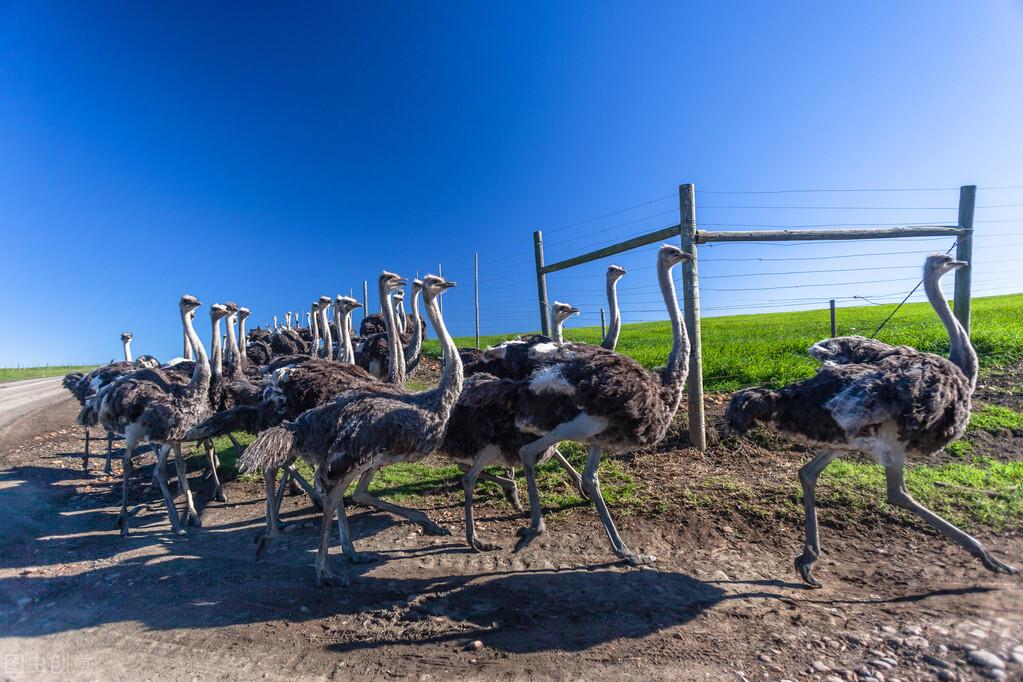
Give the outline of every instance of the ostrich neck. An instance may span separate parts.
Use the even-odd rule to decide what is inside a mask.
[[[247,348],[247,339],[245,329],[245,322],[246,318],[240,316],[239,321],[239,332],[240,354],[240,363],[243,368],[245,363]]]
[[[187,331],[183,330],[183,352],[182,356],[186,360],[193,360],[193,348],[187,335]]]
[[[425,299],[426,312],[434,328],[444,355],[442,376],[437,387],[428,391],[424,392],[425,403],[428,408],[438,413],[442,419],[446,421],[462,390],[463,382],[463,366],[456,347],[445,325],[439,309],[437,297]]]
[[[945,298],[940,285],[940,273],[934,271],[926,275],[924,287],[927,297],[933,308],[945,327],[949,336],[950,344],[949,360],[961,369],[963,373],[970,382],[971,388],[975,388],[978,374],[978,358],[965,330],[952,313]]]
[[[683,323],[676,296],[674,283],[671,273],[671,266],[665,265],[659,265],[658,276],[660,286],[671,323],[673,342],[672,349],[668,357],[667,363],[661,375],[661,382],[664,387],[670,389],[673,402],[673,412],[677,410],[688,373],[690,347],[688,335]]]
[[[211,376],[211,370],[209,360],[206,351],[194,329],[191,317],[188,313],[183,313],[182,320],[186,337],[191,346],[195,350],[196,358],[192,377],[187,389],[191,396],[205,395],[208,390]]]
[[[322,357],[328,359],[332,359],[333,345],[332,335],[329,322],[327,318],[327,306],[321,306],[320,313],[320,326],[322,327],[324,335],[324,350]]]
[[[621,328],[621,321],[617,293],[617,285],[618,279],[607,281],[607,292],[610,318],[608,330],[602,342],[603,347],[613,351],[616,347]]]
[[[413,294],[412,306],[414,330],[412,330],[412,337],[409,346],[405,349],[404,358],[406,365],[414,361],[421,351],[422,345],[422,327],[419,306],[419,293],[418,291]]]
[[[384,307],[383,311],[389,351],[388,364],[388,383],[399,385],[404,384],[405,376],[404,358],[395,320],[395,313],[390,293],[383,285],[380,291],[381,300]]]
[[[129,363],[133,361],[131,350],[131,340],[129,339],[123,342],[124,358],[125,362]]]
[[[354,353],[351,338],[351,309],[342,313],[339,332],[341,336],[341,346],[339,350],[339,359],[343,362],[351,364],[354,363]]]
[[[310,325],[312,329],[312,346],[310,354],[311,356],[316,357],[318,353],[319,339],[319,331],[316,312],[310,312],[309,315]]]
[[[235,330],[234,321],[234,317],[229,317],[227,323],[228,346],[230,354],[229,356],[230,360],[229,367],[231,378],[234,379],[239,378],[241,374],[241,368],[239,359],[241,355]]]
[[[555,324],[553,331],[553,338],[556,343],[564,343],[563,330],[564,319],[556,319]]]
[[[222,339],[220,328],[220,319],[214,319],[212,323],[212,338],[211,342],[212,354],[212,364],[211,373],[213,378],[219,378],[223,376]]]
[[[396,315],[398,330],[403,334],[407,332],[406,325],[406,321],[407,321],[404,303],[404,299],[399,301],[397,308]]]
[[[336,354],[332,358],[339,362],[347,362],[345,346],[344,318],[339,304],[334,303],[334,328],[336,332],[338,341]]]

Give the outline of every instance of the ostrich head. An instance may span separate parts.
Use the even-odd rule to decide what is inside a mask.
[[[134,335],[129,331],[127,331],[122,333],[120,337],[122,342],[123,343],[127,343],[131,341]]]
[[[414,279],[412,283],[413,289],[413,296],[422,291],[423,287],[423,281],[419,279]]]
[[[387,271],[383,271],[380,276],[379,282],[381,289],[389,293],[398,290],[407,285],[407,280],[396,274]]]
[[[551,305],[553,324],[558,324],[566,320],[574,315],[578,315],[580,311],[579,309],[569,304],[555,301]]]
[[[399,289],[394,293],[392,297],[395,303],[399,304],[403,302],[405,297],[405,293],[403,289]]]
[[[230,301],[226,303],[225,302],[224,306],[228,311],[232,315],[237,313],[240,307],[234,302]]]
[[[693,261],[694,259],[692,255],[675,246],[666,244],[661,247],[659,251],[658,258],[659,264],[663,264],[669,267],[685,261]]]
[[[936,279],[951,271],[964,267],[969,264],[965,261],[957,260],[946,254],[935,253],[928,256],[924,265],[924,277],[932,276]]]
[[[184,313],[194,317],[194,311],[201,306],[201,302],[195,297],[191,295],[183,295],[179,302],[179,307],[182,311]]]
[[[238,310],[239,315],[239,319],[243,321],[248,318],[251,314],[250,308],[245,307],[240,307]]]
[[[362,304],[352,297],[338,295],[336,298],[337,304],[342,314],[356,309],[362,307]]]
[[[211,320],[216,322],[232,313],[228,305],[216,303],[210,306],[209,312]]]
[[[456,282],[450,282],[439,276],[433,275],[427,275],[422,279],[423,285],[423,295],[428,303],[442,294],[446,290],[456,286]]]
[[[607,270],[607,279],[609,283],[613,283],[617,281],[627,273],[626,269],[621,266],[611,264]]]

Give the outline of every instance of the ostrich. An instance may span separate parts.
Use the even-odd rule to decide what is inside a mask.
[[[324,295],[319,298],[318,304],[319,314],[319,326],[322,332],[324,343],[324,347],[319,357],[330,360],[334,357],[333,339],[332,337],[331,326],[328,320],[328,310],[332,308],[332,299],[328,296]]]
[[[391,274],[385,272],[379,279],[378,291],[384,310],[385,331],[366,338],[360,343],[355,355],[357,364],[378,378],[386,377],[388,383],[403,385],[407,377],[406,372],[405,356],[402,349],[403,339],[397,330],[397,322],[391,294],[393,285]]]
[[[83,470],[88,472],[89,450],[89,422],[88,415],[91,409],[91,403],[100,389],[118,379],[126,373],[139,369],[156,367],[160,364],[151,355],[142,355],[136,361],[132,359],[130,344],[133,337],[131,332],[123,332],[120,337],[122,342],[124,361],[111,363],[100,367],[88,373],[70,373],[63,378],[63,384],[84,408],[77,422],[85,427],[85,450],[83,460]],[[114,434],[107,432],[107,453],[104,473],[111,474],[112,445]]]
[[[124,435],[126,442],[125,459],[129,460],[139,442],[150,441],[161,445],[153,475],[164,495],[172,528],[175,533],[183,534],[174,503],[167,484],[166,460],[171,448],[175,450],[178,479],[185,492],[187,503],[186,522],[200,523],[188,485],[181,445],[188,428],[209,415],[210,364],[204,348],[194,329],[190,313],[202,304],[194,297],[186,294],[179,302],[181,321],[198,357],[189,383],[177,383],[167,370],[146,369],[127,374],[119,381],[108,386],[100,395],[99,419],[107,430]],[[118,523],[123,536],[128,534],[127,491],[127,465],[122,482],[122,502]]]
[[[246,370],[247,356],[247,335],[245,331],[245,321],[251,314],[250,308],[242,307],[239,310],[239,332],[240,352],[239,356],[241,369]]]
[[[289,311],[290,312],[286,312],[284,316],[285,320],[285,327],[290,328],[291,326],[291,312]]]
[[[580,313],[579,309],[569,304],[563,303],[558,301],[554,301],[551,306],[552,318],[554,321],[553,338],[554,342],[559,344],[564,343],[563,326],[564,322],[572,316]]]
[[[324,502],[321,542],[316,561],[317,585],[331,584],[336,580],[327,567],[328,547],[335,509],[338,515],[340,543],[343,553],[352,563],[368,560],[354,551],[343,502],[344,492],[350,483],[364,473],[394,462],[420,459],[433,451],[442,443],[449,416],[462,389],[462,369],[456,348],[444,325],[438,306],[438,297],[455,283],[428,274],[423,279],[426,310],[446,354],[442,379],[436,388],[418,393],[409,392],[397,386],[372,385],[344,393],[321,407],[305,412],[294,422],[262,432],[242,457],[242,470],[271,469],[287,461],[297,453],[315,466],[327,492]],[[404,283],[397,275],[388,274],[388,280],[396,287]]]
[[[334,317],[339,339],[337,361],[349,364],[354,364],[355,356],[350,335],[351,331],[351,315],[354,310],[363,306],[355,298],[338,295],[334,304]]]
[[[977,378],[978,360],[967,333],[951,313],[939,284],[943,274],[968,265],[943,254],[932,254],[924,263],[923,278],[926,295],[950,336],[949,359],[903,347],[887,347],[872,341],[865,343],[846,337],[824,341],[814,347],[814,354],[830,356],[813,377],[775,391],[757,387],[735,393],[726,411],[726,425],[741,434],[756,421],[771,423],[783,433],[821,447],[823,451],[799,470],[806,514],[804,551],[794,562],[805,583],[820,588],[812,569],[820,554],[815,501],[816,479],[834,458],[854,452],[868,453],[885,468],[888,501],[914,514],[979,559],[990,571],[1013,574],[1018,570],[992,557],[980,542],[912,499],[904,484],[904,463],[907,455],[929,456],[963,435],[968,424],[972,394]]]
[[[403,335],[407,333],[407,314],[404,307],[405,292],[402,289],[393,294],[392,301],[395,306],[395,318],[398,332]]]
[[[309,353],[312,357],[319,357],[319,347],[321,335],[318,318],[321,303],[317,300],[312,303],[310,307],[309,318],[311,321],[312,341]]]
[[[614,525],[601,494],[597,474],[602,450],[619,453],[656,443],[664,436],[680,403],[688,372],[689,342],[676,298],[671,271],[678,263],[692,260],[692,256],[676,247],[665,244],[659,251],[657,261],[658,280],[671,323],[673,343],[665,368],[658,372],[649,371],[632,359],[601,347],[576,343],[541,343],[530,345],[528,352],[535,367],[526,379],[521,381],[523,396],[518,403],[516,425],[521,430],[540,437],[519,450],[527,481],[531,510],[531,525],[520,532],[526,541],[545,531],[535,477],[536,460],[552,446],[564,440],[573,440],[589,444],[589,454],[582,478],[585,489],[595,506],[616,555],[633,566],[655,562],[654,556],[636,554],[626,546]]]
[[[418,368],[422,356],[423,326],[419,308],[419,296],[422,290],[423,282],[419,279],[414,279],[412,283],[413,290],[412,299],[412,315],[408,318],[406,328],[414,326],[410,333],[410,340],[404,348],[404,359],[406,367],[406,379],[412,377]]]
[[[272,315],[272,321],[273,329],[276,330],[278,329],[278,319],[276,315]]]
[[[621,320],[617,292],[617,283],[627,273],[624,267],[616,265],[610,265],[607,270],[606,283],[610,318],[608,330],[601,344],[605,349],[615,350],[621,329]]]

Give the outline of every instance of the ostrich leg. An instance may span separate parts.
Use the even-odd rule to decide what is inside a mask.
[[[799,476],[803,491],[803,499],[805,518],[805,529],[804,550],[801,556],[796,558],[795,565],[804,582],[813,587],[818,588],[822,586],[813,575],[813,565],[819,558],[821,553],[818,534],[818,528],[815,501],[815,490],[819,475],[839,453],[830,450],[822,453],[801,468],[799,472]]]
[[[121,506],[116,525],[120,530],[122,537],[127,537],[129,534],[129,518],[127,510],[127,494],[129,475],[129,470],[128,463],[137,444],[137,439],[129,435],[126,437],[124,457],[125,463],[122,469],[122,493]]]
[[[637,554],[628,548],[618,533],[601,494],[597,472],[600,461],[600,448],[593,444],[590,449],[586,467],[583,474],[583,482],[590,497],[593,501],[606,532],[611,542],[614,553],[634,566],[649,564],[655,562],[657,558],[652,555]]]
[[[425,513],[383,501],[368,492],[369,483],[382,465],[371,465],[361,476],[352,497],[353,502],[397,515],[422,527],[424,531],[432,535],[450,535],[450,531],[432,521]]]
[[[581,476],[560,452],[556,447],[552,456],[565,470],[568,474],[575,488],[583,497],[588,499],[589,495],[587,491]]]
[[[477,478],[491,482],[501,486],[505,497],[513,506],[517,511],[522,512],[523,508],[520,500],[517,486],[514,480],[514,469],[509,467],[505,469],[507,475],[504,477],[487,473],[483,471],[478,472]],[[466,474],[470,471],[471,467],[464,464],[459,464],[459,468]]]
[[[107,432],[107,449],[106,460],[104,468],[104,473],[109,475],[112,470],[111,466],[112,452],[112,446],[114,435],[112,432]]]
[[[979,541],[914,500],[907,491],[904,482],[903,462],[899,462],[885,466],[888,497],[888,501],[920,517],[941,533],[979,559],[987,569],[993,572],[1009,574],[1017,574],[1019,570],[994,558]]]
[[[257,558],[261,557],[278,534],[279,530],[277,518],[277,501],[275,488],[276,470],[272,472],[264,472],[266,496],[266,529],[262,535],[257,541],[258,545],[256,553]]]
[[[83,467],[83,471],[88,471],[88,464],[90,453],[90,432],[87,427],[85,430],[85,437],[84,441],[85,443],[84,452]]]
[[[211,476],[214,482],[214,490],[213,499],[219,502],[227,503],[226,495],[224,494],[217,470],[218,466],[218,462],[215,454],[215,450],[211,441],[208,438],[204,443],[208,461],[208,465]]]
[[[167,458],[173,446],[168,445],[163,445],[160,449],[154,469],[153,476],[154,481],[158,484],[164,497],[172,530],[175,534],[183,535],[185,532],[181,526],[177,510],[167,482],[166,463]]]
[[[179,485],[183,488],[186,500],[186,508],[185,523],[201,528],[201,520],[195,508],[193,496],[190,489],[187,476],[187,464],[183,456],[180,442],[174,445],[175,453],[175,463]]]
[[[476,536],[474,522],[473,494],[477,479],[491,458],[479,455],[463,477],[463,486],[465,498],[465,515],[466,541],[470,548],[478,552],[500,549],[499,545],[480,541]]]

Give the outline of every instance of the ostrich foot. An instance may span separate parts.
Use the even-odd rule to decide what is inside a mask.
[[[494,551],[502,549],[502,546],[495,543],[486,542],[474,537],[469,542],[470,547],[473,551],[478,552]]]
[[[818,589],[822,587],[821,583],[813,576],[813,566],[818,558],[807,552],[795,559],[794,565],[803,581],[810,586]]]
[[[115,527],[120,530],[120,535],[123,537],[129,537],[129,516],[122,511],[118,516]]]
[[[274,537],[264,533],[264,534],[254,539],[257,544],[256,555],[257,559],[261,558],[265,553],[274,539]]]
[[[214,491],[213,499],[218,502],[223,503],[227,503],[228,500],[221,487],[217,487]]]
[[[534,539],[545,533],[545,525],[542,521],[538,526],[528,526],[520,528],[516,533],[520,539],[516,544],[514,551],[516,552],[520,551],[530,544]]]
[[[616,552],[620,558],[626,561],[631,566],[637,566],[648,565],[656,562],[657,560],[656,555],[640,554],[626,550],[619,553]]]
[[[202,527],[201,519],[199,515],[195,509],[187,509],[185,516],[185,525],[191,525],[197,527]]]
[[[349,563],[356,564],[366,564],[381,561],[385,558],[383,555],[371,552],[351,552],[350,554],[346,554],[345,557]]]
[[[1009,575],[1015,575],[1019,573],[1018,569],[1002,562],[989,555],[980,557],[983,564],[990,571],[997,573],[1001,573]]]
[[[421,524],[420,524],[423,530],[426,534],[437,536],[447,536],[451,535],[451,531],[432,521],[427,521]]]
[[[347,587],[350,581],[344,577],[339,577],[328,569],[317,570],[316,581],[317,588],[340,587]]]

